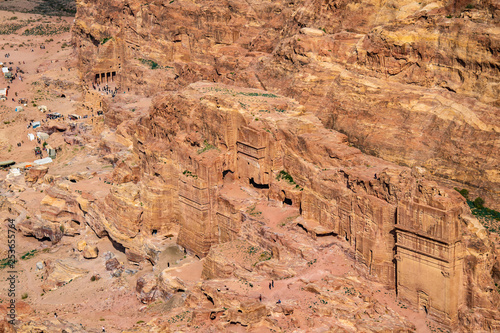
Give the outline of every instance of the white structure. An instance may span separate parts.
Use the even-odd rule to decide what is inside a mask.
[[[51,163],[53,162],[52,158],[48,157],[45,158],[41,159],[39,159],[34,161],[33,164],[38,165],[42,165],[46,164]]]

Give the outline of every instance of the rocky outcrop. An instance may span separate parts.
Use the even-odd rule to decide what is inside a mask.
[[[43,271],[44,280],[41,288],[45,291],[54,290],[60,287],[69,283],[75,279],[84,276],[88,274],[88,270],[83,269],[74,267],[67,263],[62,260],[55,261],[45,261],[46,267],[44,273]]]
[[[400,167],[362,153],[349,145],[345,135],[324,128],[320,120],[296,102],[267,92],[206,83],[196,83],[181,92],[158,97],[149,116],[142,118],[136,128],[133,159],[140,161],[142,178],[134,185],[126,183],[116,188],[140,188],[155,178],[169,190],[168,203],[157,214],[170,214],[179,218],[179,244],[199,256],[206,256],[203,274],[205,278],[229,278],[233,276],[255,279],[258,274],[287,278],[294,276],[296,267],[287,264],[289,252],[313,263],[315,250],[293,240],[291,235],[276,235],[266,230],[265,225],[270,222],[259,209],[258,202],[273,202],[296,209],[300,214],[295,223],[316,239],[326,235],[337,235],[347,241],[357,262],[367,275],[382,281],[389,287],[396,286],[399,298],[417,309],[426,309],[430,316],[454,328],[463,318],[459,315],[465,308],[481,316],[483,324],[493,328],[498,324],[498,314],[481,310],[500,303],[499,295],[482,292],[493,282],[489,272],[495,263],[485,256],[492,248],[480,224],[471,216],[463,198],[455,190],[448,190],[427,179],[421,169]],[[471,259],[481,261],[483,275],[472,278],[466,268]],[[225,188],[233,183],[253,187],[240,195]],[[489,305],[463,304],[468,292]],[[151,299],[152,286],[140,299]],[[150,204],[141,196],[145,206]]]
[[[48,171],[48,167],[44,166],[37,166],[39,167],[34,167],[29,169],[25,176],[25,178],[26,182],[30,183],[34,183],[38,181],[39,180],[43,181],[44,178]]]
[[[98,255],[99,251],[97,246],[86,245],[83,250],[82,253],[83,257],[86,259],[93,259],[98,257]]]
[[[145,236],[149,233],[178,234],[177,242],[187,251],[205,259],[203,277],[212,280],[236,277],[256,283],[260,276],[290,278],[306,265],[313,265],[322,237],[335,236],[344,239],[346,249],[363,275],[397,290],[398,299],[454,330],[499,330],[499,295],[492,288],[496,253],[486,234],[458,192],[442,187],[440,177],[474,187],[495,204],[498,200],[500,159],[492,153],[499,150],[498,53],[498,5],[480,0],[471,8],[461,2],[401,2],[291,1],[219,2],[193,1],[156,2],[87,0],[80,2],[74,32],[86,98],[111,114],[108,123],[118,131],[104,134],[101,149],[117,167],[113,173],[115,185],[105,200],[90,200],[84,219],[99,236],[107,236],[125,247],[129,261],[157,260],[157,249]],[[270,312],[294,313],[291,303],[271,309],[235,293],[226,299],[208,281],[201,290],[215,308],[202,307],[192,316],[220,318],[221,314],[242,325],[261,325]],[[134,119],[95,97],[90,86],[109,82],[146,97],[158,94],[148,115]],[[346,317],[328,328],[354,327],[358,330],[413,329],[392,315],[379,326],[359,312],[354,323]],[[145,303],[165,296],[155,276],[146,276],[137,285],[138,298]],[[276,218],[264,212],[275,204],[296,211],[287,233],[275,232]],[[346,302],[315,283],[304,283],[305,290],[336,304]],[[317,307],[320,317],[339,318],[330,305]],[[339,315],[352,317],[353,310],[365,303],[349,304]],[[231,252],[240,243],[245,259]],[[296,231],[307,231],[308,243]],[[133,147],[130,155],[119,151]]]
[[[412,2],[379,2],[364,0],[354,5],[346,1],[257,1],[253,3],[224,1],[215,6],[207,1],[160,3],[142,1],[117,1],[86,0],[79,4],[76,22],[73,30],[85,86],[89,88],[94,81],[112,81],[121,87],[150,96],[165,90],[176,90],[199,80],[208,80],[239,86],[263,89],[294,97],[309,110],[316,114],[326,126],[347,134],[349,141],[365,152],[405,166],[424,166],[434,175],[456,181],[475,189],[494,207],[499,200],[499,160],[489,152],[498,151],[498,91],[499,83],[498,32],[494,27],[499,21],[499,5],[490,1],[477,1],[473,5],[462,1]],[[94,96],[89,89],[88,97]]]

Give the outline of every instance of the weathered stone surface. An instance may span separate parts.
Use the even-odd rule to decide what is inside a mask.
[[[61,231],[62,232],[67,235],[74,235],[79,233],[83,222],[85,221],[83,216],[84,214],[80,205],[81,202],[85,209],[85,199],[81,198],[81,196],[70,192],[69,185],[63,182],[60,182],[46,190],[46,195],[41,202],[41,215],[42,219],[59,224]]]
[[[38,181],[39,179],[42,180],[47,173],[48,171],[48,167],[44,166],[40,166],[36,167],[31,167],[25,175],[25,180],[30,183],[34,183]]]
[[[63,236],[63,233],[61,229],[61,225],[57,223],[50,222],[45,220],[41,220],[35,217],[30,217],[29,219],[27,218],[18,224],[17,225],[19,229],[24,235],[28,236],[32,236],[40,240],[49,239],[55,244],[60,241]]]
[[[120,262],[115,258],[110,258],[112,259],[108,259],[105,264],[106,268],[106,270],[110,271],[114,271],[115,270],[120,266]]]
[[[237,178],[256,187],[268,188],[268,197],[301,210],[298,223],[315,238],[330,234],[339,235],[348,241],[355,250],[357,261],[367,269],[368,274],[391,286],[397,285],[400,297],[416,307],[422,306],[424,297],[417,292],[424,289],[426,294],[441,301],[432,302],[434,309],[428,309],[431,316],[449,325],[457,323],[460,303],[465,295],[461,286],[466,280],[462,268],[464,264],[462,252],[472,243],[486,243],[473,233],[463,238],[463,219],[469,218],[463,198],[455,191],[442,188],[419,173],[363,154],[357,148],[349,147],[344,135],[325,129],[318,118],[304,110],[297,102],[265,92],[197,82],[178,94],[168,94],[157,99],[149,117],[143,118],[137,127],[137,140],[134,144],[135,157],[146,162],[141,167],[145,174],[153,174],[170,186],[174,211],[168,211],[180,218],[179,244],[200,256],[208,254],[204,266],[203,277],[211,279],[245,275],[256,270],[274,277],[290,277],[295,273],[283,263],[259,263],[261,251],[278,255],[282,251],[273,246],[265,232],[259,236],[242,227],[245,220],[261,220],[257,206],[241,206],[237,199],[219,199],[227,169]],[[314,250],[284,239],[280,243],[309,261],[314,258]],[[230,251],[241,240],[213,246],[237,238],[239,234],[252,239],[239,254],[248,252],[244,258]],[[424,276],[432,276],[432,287],[423,287],[427,282],[414,279],[415,272],[429,270]],[[421,259],[436,260],[435,266],[420,267]],[[498,303],[498,295],[490,295],[492,303]],[[428,246],[427,252],[420,250],[422,241]],[[261,246],[261,250],[247,252],[248,248]],[[478,284],[490,283],[484,276]],[[414,219],[421,215],[421,223]],[[238,209],[246,213],[235,214]]]
[[[99,251],[97,246],[86,245],[83,250],[82,253],[84,258],[89,259],[93,259],[98,257],[98,255]]]
[[[87,245],[86,241],[84,240],[80,240],[77,244],[77,250],[81,252],[81,251],[85,250],[84,249]]]
[[[153,302],[158,299],[165,297],[162,291],[158,285],[158,279],[152,274],[147,274],[137,279],[136,290],[138,299],[143,303],[149,303]]]
[[[350,141],[363,151],[403,165],[425,166],[435,175],[448,178],[476,188],[493,205],[497,205],[499,193],[499,159],[482,152],[498,150],[499,65],[498,50],[499,33],[495,25],[499,22],[498,5],[490,1],[478,1],[471,7],[464,2],[437,1],[432,3],[405,1],[386,3],[364,0],[354,5],[347,2],[296,1],[292,3],[283,1],[242,3],[223,1],[214,6],[207,1],[188,2],[178,1],[164,5],[140,0],[125,4],[119,1],[86,0],[80,4],[74,30],[80,64],[86,86],[95,80],[96,74],[115,73],[114,82],[143,94],[151,95],[164,90],[176,90],[200,79],[247,87],[262,88],[296,98],[319,117],[326,126],[346,133]],[[158,69],[149,69],[147,60],[158,64]],[[176,20],[176,25],[160,24]]]
[[[158,284],[162,291],[166,294],[172,295],[173,294],[177,292],[183,292],[187,290],[186,284],[178,277],[171,276],[170,274],[167,268],[167,270],[163,270],[160,274],[158,278]]]
[[[255,278],[259,273],[271,277],[290,277],[304,265],[313,265],[322,237],[333,235],[343,239],[357,266],[368,278],[381,280],[388,288],[396,288],[399,299],[453,329],[498,330],[500,295],[491,292],[496,252],[459,194],[431,180],[442,177],[476,187],[496,205],[498,197],[500,160],[492,152],[499,150],[498,49],[499,6],[482,0],[471,9],[461,2],[414,3],[409,1],[387,3],[364,0],[359,3],[312,1],[235,2],[177,1],[167,4],[139,0],[130,2],[90,0],[81,2],[74,29],[82,76],[86,87],[108,72],[121,87],[149,96],[166,90],[175,91],[157,96],[148,115],[118,126],[125,116],[89,91],[85,97],[113,114],[107,125],[119,127],[120,134],[104,134],[101,149],[115,165],[113,189],[105,200],[90,203],[85,219],[100,236],[108,236],[125,247],[129,261],[155,260],[156,250],[139,231],[178,232],[178,243],[191,253],[205,257],[204,279]],[[381,311],[377,306],[367,314],[349,302],[345,307],[315,306],[316,312],[335,321],[328,328],[365,330],[414,329],[390,314],[380,325],[369,318]],[[202,291],[214,306],[213,310],[199,309],[198,315],[219,318],[227,306],[229,322],[258,323],[269,313],[251,301],[244,306],[242,294],[228,296],[206,283]],[[280,234],[269,229],[276,221],[257,208],[263,200],[296,209],[300,216],[290,225],[311,235],[311,244],[293,232]],[[271,253],[274,261],[258,262],[260,258],[226,255],[238,241]],[[155,277],[146,277],[138,285],[138,297],[146,303],[161,295]],[[326,302],[343,305],[347,300],[316,282],[304,285]],[[238,192],[223,193],[232,183],[254,188]],[[120,150],[133,145],[133,155],[121,160]],[[385,159],[363,155],[362,151]],[[417,170],[428,169],[428,176]]]
[[[46,267],[43,275],[44,277],[44,281],[42,285],[43,290],[45,291],[57,289],[59,287],[66,284],[79,277],[86,275],[88,271],[84,269],[74,267],[62,260],[55,261],[46,261]]]

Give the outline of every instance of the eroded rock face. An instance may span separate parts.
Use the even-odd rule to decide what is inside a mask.
[[[63,260],[59,260],[55,261],[45,261],[46,267],[43,275],[44,277],[44,281],[42,287],[44,291],[54,290],[61,286],[66,284],[77,278],[84,276],[88,273],[88,270],[83,269],[72,266]]]
[[[149,96],[168,90],[180,92],[160,94],[154,101],[149,115],[118,128],[120,134],[103,137],[103,149],[118,166],[114,172],[115,187],[104,201],[92,201],[85,210],[87,223],[101,236],[108,236],[125,247],[129,261],[155,260],[156,251],[141,232],[178,233],[178,243],[192,253],[205,258],[204,277],[208,279],[266,276],[288,278],[296,274],[291,255],[312,264],[316,248],[295,241],[297,236],[270,232],[257,204],[266,201],[295,208],[299,214],[292,222],[315,240],[328,235],[342,237],[368,278],[375,278],[398,291],[398,297],[452,328],[497,330],[500,326],[499,295],[491,291],[496,254],[485,233],[458,193],[444,188],[429,178],[439,176],[479,188],[495,205],[499,196],[499,158],[490,152],[499,151],[498,102],[499,55],[498,5],[481,0],[471,9],[461,2],[384,3],[367,0],[354,4],[345,1],[243,2],[164,2],[87,0],[80,2],[74,31],[84,85],[111,80],[128,89]],[[235,295],[239,305],[225,314],[230,321],[253,325],[269,314],[269,309]],[[224,256],[225,247],[242,240],[272,255],[269,261],[250,256],[250,261]],[[165,296],[152,275],[138,282],[138,296],[144,303]],[[219,309],[194,313],[192,317],[221,316],[223,307],[207,289],[202,290]],[[122,109],[109,117],[108,124],[114,127],[127,118]],[[132,144],[133,155],[119,163],[118,151]],[[110,113],[114,111],[88,91],[87,99]],[[409,325],[390,317],[386,326],[408,329]],[[231,184],[244,184],[246,195],[227,190]],[[305,288],[312,293],[322,295],[321,286],[306,283]],[[336,317],[329,307],[322,307],[322,315]],[[290,303],[277,310],[292,314]],[[358,321],[359,329],[373,328]],[[421,165],[431,172],[425,177]],[[363,155],[362,151],[385,159]]]
[[[414,2],[402,1],[386,3],[364,0],[354,5],[346,1],[265,1],[243,2],[225,1],[214,4],[206,1],[162,3],[140,0],[123,2],[119,1],[86,0],[79,3],[74,31],[81,68],[86,86],[95,81],[112,80],[121,86],[150,96],[162,90],[176,90],[198,80],[207,80],[240,86],[264,89],[295,98],[318,116],[326,126],[347,134],[350,142],[365,152],[402,165],[427,167],[433,174],[474,187],[495,206],[500,194],[499,158],[487,153],[499,150],[499,60],[498,3],[478,0],[472,7],[461,1]]]
[[[89,259],[93,259],[98,257],[98,255],[99,251],[97,246],[86,245],[83,250],[82,253],[84,258]]]
[[[300,216],[294,216],[296,225],[308,231],[313,239],[328,235],[337,235],[347,241],[359,265],[365,268],[366,274],[398,289],[398,296],[416,308],[425,309],[433,318],[452,327],[457,325],[471,308],[489,328],[498,325],[498,313],[484,310],[494,308],[500,301],[498,294],[482,292],[493,282],[490,272],[494,264],[492,247],[477,221],[471,216],[463,198],[455,190],[448,190],[426,179],[421,169],[404,168],[363,154],[357,149],[348,145],[345,135],[324,128],[320,120],[295,101],[268,92],[206,83],[196,83],[178,93],[166,94],[157,98],[149,116],[142,118],[135,127],[134,160],[141,161],[139,174],[143,175],[132,188],[141,188],[155,180],[169,190],[164,207],[157,207],[157,214],[176,216],[180,225],[178,243],[199,257],[207,255],[203,274],[205,278],[254,277],[262,273],[274,277],[291,278],[295,273],[289,252],[311,263],[315,255],[314,248],[305,246],[287,235],[277,235],[266,231],[265,224],[255,200],[269,201],[296,209]],[[157,283],[151,279],[138,286],[139,297],[148,303],[159,294]],[[250,187],[244,194],[228,191],[230,184],[243,184]],[[131,238],[126,242],[145,256],[144,248],[134,246],[142,241]],[[478,264],[483,275],[475,275],[465,268]],[[138,191],[139,200],[146,206],[150,205],[142,191]],[[122,177],[130,169],[125,167],[118,174]],[[240,249],[233,255],[228,255],[233,247]],[[245,257],[237,257],[237,253],[246,253]],[[467,297],[472,297],[474,301],[464,302]],[[473,250],[471,258],[464,255]]]

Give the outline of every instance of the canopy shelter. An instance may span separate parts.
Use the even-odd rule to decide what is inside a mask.
[[[34,161],[33,164],[37,165],[41,165],[51,163],[53,162],[52,158],[49,157],[45,157],[47,158],[39,159]]]
[[[42,132],[37,132],[37,137],[41,140],[45,141],[49,138],[49,134]]]
[[[41,105],[38,107],[39,111],[44,113],[48,111],[48,110],[47,106],[43,105]]]
[[[32,128],[34,129],[41,126],[41,124],[38,120],[37,122],[33,122],[32,124]]]
[[[57,119],[62,117],[62,115],[60,113],[56,112],[52,113],[50,113],[45,116],[49,119]]]
[[[0,164],[0,168],[7,167],[15,164],[16,162],[12,160],[8,160],[4,161],[1,161]]]
[[[24,111],[24,107],[22,106],[16,106],[15,109],[16,112],[19,112]]]

